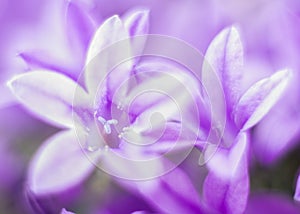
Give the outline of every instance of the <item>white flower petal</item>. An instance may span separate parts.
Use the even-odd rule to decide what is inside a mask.
[[[277,72],[270,77],[261,80],[256,83],[245,92],[245,93],[240,99],[234,110],[234,119],[236,124],[244,130],[246,130],[252,127],[258,123],[269,111],[280,98],[284,91],[288,83],[291,76],[291,71],[287,70],[282,70]]]
[[[239,98],[240,94],[240,88],[239,84],[242,78],[243,60],[243,47],[237,30],[234,26],[230,28],[227,28],[217,35],[211,43],[205,55],[205,60],[203,70],[204,77],[209,76],[202,81],[211,80],[210,75],[216,75],[212,73],[215,71],[223,85],[223,89],[228,103],[227,106],[230,107],[236,103]],[[215,85],[212,81],[204,85],[211,84],[211,87],[215,87]]]
[[[102,83],[109,88],[108,90],[113,92],[124,80],[127,80],[130,74],[132,66],[131,56],[131,49],[129,35],[122,22],[119,17],[115,15],[106,20],[98,29],[94,35],[89,47],[86,60],[85,74],[85,82],[88,90],[92,97],[94,96],[100,84]]]
[[[13,93],[22,104],[29,110],[35,114],[40,118],[55,125],[62,127],[73,127],[72,108],[72,104],[74,96],[75,90],[79,90],[77,94],[84,97],[84,92],[82,88],[75,82],[71,79],[61,74],[55,72],[39,70],[18,75],[11,79],[8,83],[8,85]]]
[[[79,143],[75,131],[64,131],[66,132],[61,132],[55,135],[44,143],[31,162],[30,167],[28,182],[30,188],[36,195],[41,195],[60,192],[68,189],[78,184],[86,178],[91,173],[94,168],[94,166],[85,155]]]

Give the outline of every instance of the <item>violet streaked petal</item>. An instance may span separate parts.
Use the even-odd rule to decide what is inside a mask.
[[[120,18],[116,15],[106,20],[98,29],[95,33],[93,38],[90,43],[87,55],[86,61],[85,82],[88,90],[92,97],[95,93],[100,83],[104,83],[107,88],[108,92],[108,97],[109,95],[113,96],[115,90],[121,85],[123,81],[128,79],[129,77],[132,66],[131,60],[127,60],[131,57],[131,49],[130,44],[129,35],[122,22]],[[125,88],[125,92],[127,92],[127,88]],[[126,60],[128,61],[124,62],[125,58]],[[114,70],[110,70],[116,67]]]
[[[66,67],[68,66],[64,66],[64,63],[59,62],[62,60],[57,59],[53,56],[49,55],[46,51],[26,51],[24,52],[19,53],[19,55],[27,64],[30,70],[37,70],[41,69],[54,70],[61,73],[71,73],[67,71],[71,69]]]
[[[249,185],[247,145],[247,133],[240,133],[234,146],[229,153],[228,157],[219,158],[222,154],[216,153],[208,163],[208,166],[210,170],[208,175],[204,183],[204,198],[208,205],[214,210],[223,213],[243,213],[246,207],[249,190]]]
[[[94,168],[95,167],[82,150],[77,138],[76,133],[73,131],[66,131],[58,133],[46,141],[39,150],[31,162],[28,177],[28,184],[30,189],[37,195],[41,195],[60,192],[68,189],[78,184],[88,177]]]
[[[205,157],[208,157],[207,162],[207,167],[212,171],[219,177],[229,180],[233,177],[237,176],[237,174],[242,170],[243,172],[244,162],[247,162],[247,156],[248,138],[247,133],[241,132],[237,136],[233,145],[230,149],[217,148],[217,151],[212,143],[210,150],[209,146],[205,152]],[[211,152],[215,152],[212,155]]]
[[[189,178],[181,169],[177,167],[169,173],[162,176],[156,179],[154,179],[137,183],[139,189],[144,198],[151,204],[162,212],[165,213],[204,213],[203,209],[198,192],[193,185]]]
[[[158,59],[152,60],[154,59],[144,59],[137,65],[136,65],[134,70],[137,77],[136,77],[139,84],[132,90],[130,96],[136,96],[137,93],[143,92],[143,90],[148,91],[154,90],[156,89],[171,95],[171,97],[176,96],[177,92],[182,92],[189,93],[190,96],[193,96],[195,102],[202,99],[199,89],[201,86],[198,81],[189,70],[174,63],[169,60]],[[162,93],[155,92],[151,93],[147,93],[147,99],[135,99],[135,104],[138,111],[136,113],[144,111],[149,105],[165,100],[165,99],[160,100],[162,97]],[[167,82],[169,84],[163,84]]]
[[[298,177],[296,187],[294,196],[294,200],[298,201],[299,203],[300,201],[300,175],[298,175]]]
[[[239,35],[238,31],[235,27],[231,27],[225,29],[217,35],[211,43],[205,55],[205,60],[208,62],[204,62],[203,73],[207,72],[211,72],[209,66],[215,72],[216,72],[223,84],[223,87],[227,101],[227,106],[230,108],[236,103],[240,96],[239,85],[242,77],[243,59],[243,47]]]
[[[236,178],[230,182],[226,181],[221,178],[216,176],[212,173],[209,173],[204,183],[204,196],[206,203],[210,206],[213,211],[214,209],[217,213],[232,214],[230,213],[240,214],[244,213],[247,203],[248,196],[249,192],[249,178],[246,174],[242,177]]]
[[[274,107],[266,117],[257,125],[253,131],[252,141],[251,145],[256,159],[264,165],[268,165],[273,163],[281,158],[289,151],[297,145],[297,136],[299,136],[300,130],[299,122],[300,120],[297,103],[294,101],[292,106],[290,102],[285,95]],[[292,90],[289,92],[293,94]]]
[[[13,93],[22,104],[29,110],[40,118],[55,125],[62,127],[73,127],[72,108],[72,104],[75,91],[77,89],[77,96],[82,95],[83,101],[85,93],[76,82],[61,74],[55,72],[47,71],[37,71],[29,72],[22,74],[16,76],[9,81],[8,85]]]
[[[168,73],[165,71],[158,74],[151,75],[146,72],[139,75],[141,82],[132,90],[130,92],[127,97],[123,99],[124,103],[130,103],[130,107],[129,111],[137,116],[131,126],[139,133],[145,133],[150,130],[161,130],[166,122],[184,121],[186,129],[187,128],[194,131],[199,124],[198,107],[198,100],[201,99],[200,94],[194,93],[198,91],[197,85],[192,81],[190,82],[187,80],[192,79],[191,76],[185,75],[178,77],[176,71],[172,70]],[[163,84],[167,82],[169,84]],[[185,85],[189,84],[189,86]],[[195,133],[197,133],[196,129]]]
[[[96,25],[95,20],[91,17],[86,8],[83,8],[82,5],[77,2],[72,1],[68,2],[68,3],[66,15],[66,29],[67,37],[70,43],[70,47],[73,51],[74,52],[78,53],[81,59],[83,59],[85,55],[86,50],[93,32],[96,30]]]
[[[167,152],[178,152],[187,149],[191,149],[195,146],[201,147],[206,143],[198,139],[201,139],[200,133],[195,132],[198,130],[191,129],[187,126],[183,126],[180,122],[165,122],[164,126],[154,127],[150,130],[144,133],[141,133],[142,137],[147,145],[144,149],[145,154],[164,154]]]
[[[114,43],[126,38],[129,38],[129,36],[119,16],[115,15],[106,20],[96,31],[90,43],[87,55],[86,61],[86,65],[101,51],[105,48],[113,44]]]
[[[286,69],[277,72],[271,76],[267,78],[261,80],[256,83],[247,90],[240,99],[235,108],[233,113],[234,115],[234,120],[238,127],[239,127],[243,130],[247,130],[257,124],[269,111],[274,105],[278,101],[285,90],[291,76],[291,71]]]
[[[149,30],[149,10],[145,9],[133,9],[124,14],[122,18],[125,27],[128,32],[130,37],[134,37],[135,37],[135,38],[131,38],[131,47],[132,55],[135,56],[141,56],[143,53],[144,48],[146,41],[146,37],[136,37],[135,36],[145,35],[148,34]],[[138,64],[138,59],[139,61],[140,57],[136,57],[132,60],[134,64]]]
[[[125,27],[128,31],[130,36],[132,37],[134,36],[147,34],[149,30],[149,10],[136,10],[136,9],[126,13],[122,18]]]

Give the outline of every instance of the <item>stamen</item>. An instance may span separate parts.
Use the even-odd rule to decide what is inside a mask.
[[[100,148],[97,146],[92,146],[88,145],[86,149],[90,152],[93,152],[98,150]]]
[[[130,129],[130,127],[123,127],[122,131],[118,136],[121,140],[121,138],[125,138],[124,137],[127,131],[128,132]]]
[[[119,102],[117,106],[117,110],[118,109],[122,111],[124,108],[123,104],[120,102]]]
[[[119,123],[118,122],[116,119],[110,119],[112,120],[108,120],[107,123],[107,124],[111,125],[115,125]]]
[[[111,130],[110,125],[106,123],[105,125],[104,123],[104,129],[106,133],[107,134],[111,134]]]
[[[103,125],[105,133],[107,134],[111,134],[111,129],[110,125],[114,125],[118,124],[118,121],[115,119],[107,120],[100,116],[97,117],[99,118],[97,118],[100,123],[101,121],[102,126]]]
[[[101,125],[105,125],[106,121],[103,117],[100,116],[96,119],[99,119],[97,120],[103,124]]]

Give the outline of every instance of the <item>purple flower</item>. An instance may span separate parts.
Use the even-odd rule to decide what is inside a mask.
[[[88,88],[89,94],[74,81],[65,75],[50,70],[46,65],[45,68],[33,71],[14,77],[8,84],[15,95],[24,106],[33,113],[42,119],[50,123],[59,127],[65,127],[69,129],[61,132],[57,134],[44,143],[32,161],[29,174],[29,187],[37,194],[43,194],[53,192],[61,191],[79,183],[82,180],[93,170],[94,166],[87,158],[82,151],[77,139],[72,115],[72,108],[78,108],[72,104],[75,91],[81,93],[83,105],[87,110],[90,106],[88,99],[92,99],[95,88]],[[122,21],[118,16],[114,16],[105,21],[97,30],[91,43],[87,56],[86,63],[88,63],[97,53],[107,46],[122,39],[125,39],[135,35],[147,33],[148,11],[138,11],[131,13]],[[102,117],[91,112],[102,125],[103,130],[106,134],[110,134],[110,127],[115,124],[113,119]],[[126,76],[129,71],[124,71],[122,75]],[[130,48],[129,40],[127,40],[127,48]],[[90,76],[90,82],[92,82],[92,76]],[[120,78],[116,76],[116,79]]]
[[[127,39],[133,36],[147,33],[148,27],[148,11],[136,11],[127,14],[122,20],[116,15],[109,18],[99,27],[90,43],[85,62],[86,70],[84,77],[84,88],[68,77],[60,73],[47,70],[36,70],[14,77],[9,83],[10,88],[22,104],[33,113],[42,119],[56,126],[66,128],[46,141],[41,147],[31,162],[28,180],[29,187],[36,195],[45,195],[63,191],[78,184],[86,178],[96,166],[92,165],[99,159],[107,166],[113,175],[134,178],[142,176],[144,178],[153,177],[156,171],[167,165],[174,165],[166,160],[152,162],[147,165],[129,165],[119,160],[115,153],[129,157],[140,158],[153,155],[134,147],[128,146],[123,141],[131,139],[139,143],[147,143],[160,127],[162,120],[158,118],[153,121],[153,129],[149,131],[148,123],[149,117],[156,110],[163,114],[167,120],[166,131],[162,138],[167,144],[176,138],[178,130],[178,120],[173,112],[172,103],[156,95],[136,99],[130,110],[127,101],[138,92],[142,91],[149,86],[157,85],[161,88],[161,83],[168,82],[169,78],[164,72],[153,75],[147,73],[148,69],[153,69],[153,65],[159,67],[158,71],[164,70],[176,72],[182,72],[176,68],[162,66],[159,62],[142,63],[137,66],[138,59],[130,60],[111,73],[101,82],[107,71],[106,65],[120,53],[130,57],[130,51],[139,52],[143,43],[136,44],[134,40]],[[167,212],[171,211],[175,212],[180,211],[190,213],[196,213],[201,212],[202,206],[196,191],[189,179],[180,169],[175,169],[172,173],[150,181],[133,182],[124,184],[125,187],[143,196],[152,206],[161,211]],[[166,91],[185,99],[184,93],[175,85],[167,86]],[[96,56],[100,51],[123,39],[120,49],[115,49],[101,52],[105,55]],[[137,81],[121,84],[124,80],[136,77],[134,72],[142,73]],[[118,134],[115,127],[119,125],[124,129]],[[78,143],[78,139],[84,140],[83,146]],[[117,112],[115,118],[110,110]],[[153,147],[154,152],[161,148]],[[180,184],[177,184],[176,179],[180,179]],[[100,130],[101,136],[97,136]]]
[[[139,66],[136,70],[144,74],[138,77],[146,77],[133,87],[125,85],[118,89],[124,80],[129,79],[132,74],[132,67],[136,61],[128,61],[121,69],[111,73],[105,79],[98,95],[97,90],[99,83],[106,70],[103,66],[103,58],[94,58],[100,50],[122,39],[147,32],[147,11],[131,13],[126,17],[124,22],[117,16],[113,16],[105,21],[96,32],[91,42],[87,57],[87,69],[85,75],[85,84],[87,92],[78,84],[62,74],[53,72],[36,70],[15,77],[9,84],[13,92],[26,107],[41,118],[60,127],[65,127],[70,129],[61,132],[46,141],[36,154],[31,163],[28,181],[29,187],[35,194],[42,195],[65,190],[79,183],[88,176],[95,167],[90,161],[95,163],[100,158],[113,175],[134,178],[145,177],[153,177],[156,171],[165,165],[172,165],[171,163],[156,161],[147,165],[152,170],[145,170],[145,165],[126,164],[113,153],[117,153],[128,157],[143,158],[148,155],[135,147],[127,146],[123,139],[132,140],[139,143],[147,143],[159,128],[161,120],[154,121],[155,129],[149,132],[148,119],[155,109],[164,115],[168,121],[166,129],[168,134],[164,134],[163,141],[169,142],[176,137],[178,123],[172,121],[178,121],[172,112],[172,103],[166,101],[160,96],[151,96],[145,101],[144,97],[137,99],[129,110],[125,99],[130,97],[149,86],[158,85],[169,80],[167,76],[162,73],[154,76],[148,76],[147,69],[147,63]],[[185,174],[178,169],[167,176],[147,182],[139,182],[131,185],[135,192],[139,192],[159,210],[179,210],[191,212],[201,210],[201,204],[196,191]],[[121,45],[120,52],[124,53],[132,47],[137,48],[134,43],[130,45],[130,40],[125,40]],[[165,88],[170,92],[182,95],[176,85],[172,85]],[[78,138],[84,138],[84,153],[79,145],[77,135],[84,134]],[[177,177],[183,182],[178,186],[169,182]],[[115,129],[119,124],[124,130],[118,134]],[[104,54],[109,54],[107,59],[112,59],[118,52]],[[99,129],[102,134],[105,144],[97,135]],[[111,109],[116,112],[118,117],[112,117]],[[71,108],[75,114],[75,121],[73,121]],[[92,105],[96,96],[96,108]],[[178,203],[177,196],[183,199]],[[76,90],[76,96],[73,104],[73,98]],[[160,205],[159,201],[166,201]],[[195,197],[190,197],[191,193]]]
[[[46,195],[63,191],[79,184],[89,176],[99,161],[113,175],[127,178],[142,177],[152,177],[163,168],[174,164],[166,160],[155,161],[145,166],[124,163],[119,157],[143,159],[152,158],[154,154],[162,152],[173,143],[178,134],[178,116],[170,102],[160,96],[152,95],[138,99],[129,106],[128,101],[149,85],[166,85],[168,71],[174,71],[175,75],[183,73],[180,69],[167,65],[163,62],[154,61],[146,62],[139,57],[120,64],[116,69],[109,73],[107,68],[124,55],[129,58],[140,52],[145,43],[137,43],[132,37],[148,33],[148,11],[131,11],[121,18],[116,15],[109,18],[95,31],[96,22],[85,10],[81,10],[76,4],[70,3],[67,17],[71,24],[67,29],[68,40],[71,44],[67,49],[68,60],[58,59],[34,51],[23,52],[19,55],[25,60],[32,71],[14,77],[8,84],[14,94],[25,107],[39,118],[58,127],[65,129],[44,142],[31,162],[28,178],[29,188],[37,195]],[[282,95],[291,76],[289,70],[282,70],[253,84],[249,89],[243,90],[241,84],[246,78],[243,72],[243,48],[237,30],[233,27],[224,30],[213,40],[207,51],[202,73],[202,81],[206,90],[216,92],[214,97],[205,98],[204,106],[208,107],[212,103],[211,115],[207,119],[213,125],[202,129],[211,128],[212,134],[207,138],[208,144],[204,151],[204,159],[207,163],[209,171],[203,186],[204,205],[188,176],[178,167],[168,174],[152,180],[135,182],[117,181],[124,188],[141,196],[156,210],[167,213],[203,213],[207,212],[228,213],[243,213],[246,208],[249,191],[249,182],[248,167],[249,163],[250,131],[270,110]],[[191,122],[184,131],[184,140],[198,136],[193,131],[201,126],[192,119],[197,116],[190,108],[190,99],[183,99],[184,110],[192,112],[187,114]],[[127,145],[125,141],[134,141],[141,144],[149,142],[158,132],[163,124],[166,124],[166,131],[158,144],[146,150]],[[175,84],[164,88],[172,95],[185,97]],[[159,117],[154,119],[151,128],[148,123],[155,110],[165,115],[166,122]],[[74,81],[84,67],[85,71],[84,76],[80,77],[78,83]],[[157,76],[146,72],[153,69],[159,71]],[[196,80],[184,79],[189,86]],[[212,75],[212,70],[217,72],[218,82]],[[193,94],[201,100],[196,89]],[[221,137],[220,146],[217,140]],[[216,87],[221,81],[221,87]]]
[[[223,98],[221,93],[214,97],[210,97],[210,100],[216,107],[212,109],[212,125],[222,138],[219,146],[214,144],[208,144],[204,154],[204,158],[207,162],[209,172],[204,184],[204,199],[209,207],[221,213],[243,213],[246,207],[249,190],[248,161],[249,155],[249,130],[259,122],[268,112],[281,96],[285,89],[291,75],[289,70],[282,70],[267,78],[261,80],[257,82],[244,92],[240,90],[243,77],[243,49],[237,29],[233,27],[224,30],[213,40],[208,49],[205,56],[207,63],[204,63],[202,81],[206,90],[219,90],[216,86],[218,82],[212,82],[211,68],[216,71],[219,78],[222,83],[222,88],[225,94]],[[220,124],[225,124],[224,134],[222,136],[222,125],[220,129]],[[226,106],[220,101],[225,98]]]
[[[56,2],[49,3],[47,12],[41,24],[43,26],[39,28],[40,35],[38,35],[38,41],[33,45],[19,50],[19,57],[23,59],[27,65],[27,70],[34,70],[41,69],[54,70],[58,72],[63,73],[76,80],[83,67],[86,53],[90,39],[99,24],[100,20],[96,19],[91,15],[89,6],[80,1],[54,1]]]

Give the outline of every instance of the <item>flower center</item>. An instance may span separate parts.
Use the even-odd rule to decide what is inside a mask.
[[[97,118],[99,122],[103,125],[105,133],[107,134],[111,134],[112,130],[111,132],[111,125],[117,125],[118,123],[119,122],[115,119],[106,120],[106,119],[100,116],[97,117],[99,118]]]
[[[101,109],[95,110],[94,115],[94,120],[96,123],[97,128],[98,126],[98,136],[102,139],[98,139],[98,141],[101,140],[106,145],[112,148],[116,148],[119,147],[120,140],[121,140],[119,135],[123,132],[123,128],[128,126],[129,124],[130,126],[129,116],[127,112],[121,104],[115,105],[113,102],[109,109]]]

